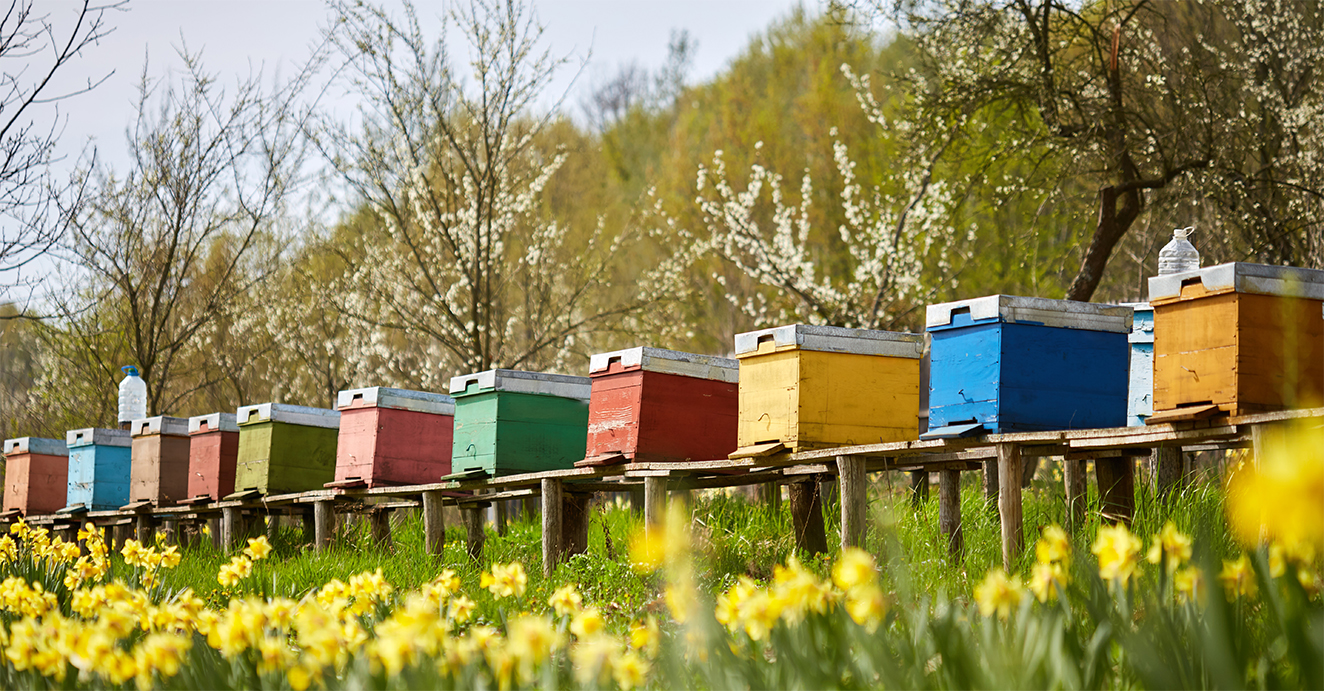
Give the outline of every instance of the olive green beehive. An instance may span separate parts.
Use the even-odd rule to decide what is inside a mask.
[[[240,435],[235,475],[235,491],[255,490],[268,495],[323,489],[323,484],[334,481],[337,441],[340,415],[339,411],[301,406],[268,403],[239,407],[237,414]]]

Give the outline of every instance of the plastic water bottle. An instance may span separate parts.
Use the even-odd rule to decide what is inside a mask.
[[[145,381],[139,376],[136,366],[123,366],[122,370],[126,375],[119,385],[119,399],[118,420],[121,425],[147,417],[147,387]]]
[[[1173,229],[1173,239],[1160,250],[1158,264],[1158,274],[1163,275],[1198,270],[1200,266],[1200,254],[1187,238],[1194,232],[1194,226],[1185,228]]]

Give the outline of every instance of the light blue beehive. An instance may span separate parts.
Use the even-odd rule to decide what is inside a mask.
[[[1130,353],[1127,414],[1127,426],[1145,426],[1145,418],[1153,414],[1153,365],[1154,353],[1153,308],[1147,303],[1127,303],[1133,310],[1133,321],[1132,330],[1129,336]]]
[[[117,509],[129,503],[132,438],[128,430],[87,428],[67,431],[66,440],[69,451],[68,506],[80,505],[91,510]]]

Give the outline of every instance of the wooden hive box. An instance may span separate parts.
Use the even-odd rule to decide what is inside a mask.
[[[1228,264],[1149,278],[1150,303],[1154,308],[1154,422],[1217,411],[1240,415],[1318,404],[1324,399],[1324,271],[1243,263]]]
[[[589,409],[586,459],[618,455],[637,462],[657,462],[724,459],[736,449],[739,365],[736,360],[644,347],[592,355],[590,362],[591,394]]]
[[[777,442],[792,450],[911,440],[918,436],[920,364],[923,347],[922,335],[799,324],[739,334],[735,338],[735,353],[739,363],[738,446],[743,449]]]
[[[575,462],[583,458],[586,442],[591,383],[590,378],[500,369],[452,378],[449,391],[455,399],[454,438],[452,457],[452,473],[482,472],[490,476],[571,468]]]
[[[130,430],[132,438],[130,502],[149,501],[156,506],[171,506],[189,497],[188,490],[190,445],[187,419],[167,416],[158,416],[132,421]]]
[[[341,413],[334,480],[338,483],[362,480],[368,487],[435,483],[451,472],[455,400],[448,395],[380,387],[371,387],[338,392],[337,408]]]
[[[129,503],[132,439],[129,430],[88,428],[67,431],[66,442],[69,452],[67,506],[80,506],[91,510],[117,509]]]
[[[924,438],[938,438],[980,433],[1115,427],[1126,425],[1129,347],[1132,318],[1131,307],[1038,298],[997,295],[975,299],[928,306],[925,326],[931,334],[930,405],[930,430]]]
[[[189,418],[188,426],[189,438],[189,451],[188,496],[192,498],[205,496],[215,501],[235,492],[235,477],[240,434],[235,414],[218,412]]]
[[[5,460],[2,511],[18,510],[25,516],[52,514],[66,506],[68,487],[68,475],[69,453],[66,443],[61,440],[33,437],[23,437],[3,441],[3,452]]]
[[[237,412],[237,421],[240,431],[239,447],[236,462],[235,491],[256,490],[267,495],[301,492],[323,488],[324,484],[334,480],[336,451],[340,413],[333,410],[275,403],[241,406]]]
[[[1130,347],[1127,417],[1127,426],[1144,426],[1146,418],[1153,413],[1154,314],[1152,306],[1147,303],[1130,303],[1125,305],[1133,308],[1133,326],[1128,338]]]

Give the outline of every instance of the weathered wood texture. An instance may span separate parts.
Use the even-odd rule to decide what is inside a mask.
[[[117,430],[124,445],[116,445],[96,443],[81,445],[69,444],[68,489],[66,500],[69,505],[81,504],[90,510],[101,510],[116,509],[129,503],[129,483],[131,463],[131,437]]]
[[[949,554],[953,561],[959,562],[963,553],[963,536],[960,499],[960,471],[953,469],[938,470],[939,487],[938,491],[939,503],[939,530],[947,537]]]
[[[338,429],[301,425],[278,421],[264,421],[255,423],[240,423],[240,439],[236,465],[235,486],[236,491],[255,489],[265,494],[280,494],[322,489],[324,484],[335,480],[335,461]]]
[[[157,506],[170,506],[189,497],[189,473],[191,444],[188,436],[164,434],[137,435],[132,440],[131,454],[130,501],[150,501]]]
[[[145,512],[137,515],[135,522],[135,539],[145,545],[151,545],[155,544],[156,520],[150,513]]]
[[[1127,418],[1127,426],[1143,426],[1147,417],[1154,412],[1153,389],[1154,355],[1154,323],[1153,308],[1145,303],[1134,304],[1133,328],[1129,337],[1130,349]]]
[[[18,509],[26,516],[54,513],[67,505],[69,457],[65,455],[30,453],[16,453],[5,456],[4,476],[3,511]]]
[[[1124,426],[1127,406],[1128,354],[1127,334],[1001,322],[972,324],[967,313],[952,315],[952,327],[932,331],[929,429],[976,421],[995,433]]]
[[[999,491],[999,479],[998,464],[996,459],[990,460],[982,461],[981,483],[985,500],[996,510],[998,505]]]
[[[577,399],[499,390],[473,394],[456,393],[452,470],[457,473],[479,470],[492,476],[570,468],[585,457],[589,403]]]
[[[562,551],[564,498],[562,481],[558,479],[546,479],[541,481],[542,535],[542,550],[544,575],[550,577],[561,560]]]
[[[221,523],[221,548],[228,550],[235,548],[246,531],[242,507],[226,507],[222,510]]]
[[[461,509],[462,519],[466,529],[466,549],[470,558],[476,561],[481,560],[486,537],[485,532],[485,506],[466,507]]]
[[[425,484],[434,482],[451,473],[454,416],[420,411],[375,407],[342,408],[336,455],[335,481],[344,481],[355,477],[364,480],[368,486]]]
[[[999,500],[998,504],[1001,524],[1002,552],[1004,569],[1010,573],[1024,546],[1022,515],[1022,489],[1021,485],[1022,465],[1021,450],[1016,444],[999,444],[997,448],[998,460]]]
[[[624,370],[614,361],[605,372],[592,375],[592,396],[590,400],[586,457],[619,452],[634,461],[653,462],[723,459],[736,449],[736,424],[738,405],[738,386],[734,383],[636,369]]]
[[[334,537],[336,520],[333,501],[318,501],[313,503],[314,529],[314,547],[318,550],[326,549],[330,546]]]
[[[240,432],[227,430],[211,430],[192,434],[189,438],[189,464],[187,497],[207,496],[216,501],[235,491],[235,476]]]
[[[1155,303],[1154,410],[1163,411],[1208,402],[1235,416],[1314,404],[1324,399],[1324,326],[1322,301],[1241,293],[1210,293],[1197,283],[1183,286],[1179,300]]]
[[[443,493],[438,490],[422,492],[422,508],[426,551],[432,555],[440,555],[444,553],[445,537],[445,528],[443,508]]]
[[[372,510],[369,514],[370,529],[373,541],[378,548],[389,552],[393,550],[393,544],[391,526],[391,512],[387,510]]]
[[[795,482],[787,484],[796,548],[813,555],[828,552],[823,512],[818,482],[814,480]]]
[[[665,514],[667,507],[667,479],[663,477],[651,477],[644,477],[644,509],[645,525],[650,530],[662,526],[665,519]]]
[[[1081,459],[1068,459],[1063,461],[1064,467],[1064,484],[1066,504],[1066,514],[1069,528],[1073,530],[1079,529],[1083,526],[1087,511],[1087,478],[1086,461]]]
[[[592,495],[587,493],[563,492],[562,511],[562,529],[560,542],[561,558],[563,560],[573,555],[586,553],[588,544],[588,530]]]
[[[841,545],[843,549],[847,547],[863,547],[867,530],[867,491],[868,485],[864,457],[842,456],[837,458],[841,503]]]
[[[869,443],[912,440],[918,437],[918,420],[920,360],[912,358],[796,350],[777,351],[772,343],[763,343],[757,353],[740,356],[738,445],[744,447],[769,442],[781,442],[791,449],[820,448]]]
[[[1135,459],[1130,457],[1100,458],[1095,460],[1095,470],[1100,500],[1100,508],[1103,519],[1110,522],[1119,522],[1129,525],[1134,517],[1135,503],[1135,488],[1134,477]]]
[[[1175,446],[1162,446],[1154,449],[1155,485],[1158,496],[1167,497],[1181,486],[1183,471],[1183,451],[1181,447]]]

